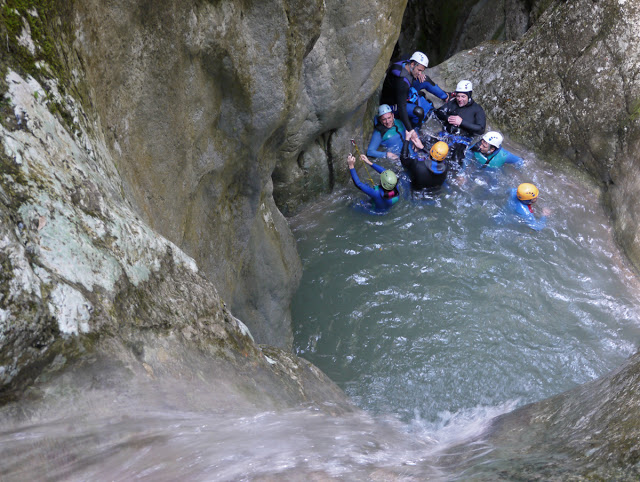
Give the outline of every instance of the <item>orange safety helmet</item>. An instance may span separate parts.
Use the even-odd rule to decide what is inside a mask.
[[[519,200],[524,201],[530,201],[535,200],[538,196],[539,192],[538,188],[534,185],[530,183],[523,183],[518,186],[517,191],[517,196]]]
[[[442,141],[438,141],[431,147],[430,152],[431,157],[437,161],[443,161],[446,157],[449,151],[449,147],[446,143]]]

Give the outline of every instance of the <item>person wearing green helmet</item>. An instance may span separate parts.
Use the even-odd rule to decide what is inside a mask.
[[[376,211],[386,211],[398,201],[400,193],[397,187],[397,176],[392,170],[386,170],[382,167],[372,162],[364,155],[359,156],[362,161],[370,166],[380,174],[380,184],[377,186],[370,186],[361,182],[357,174],[355,167],[356,158],[350,153],[347,160],[352,179],[357,188],[369,196],[373,202]]]

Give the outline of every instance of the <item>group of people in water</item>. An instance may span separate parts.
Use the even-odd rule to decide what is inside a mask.
[[[356,158],[350,154],[347,161],[354,184],[371,198],[375,210],[382,211],[387,210],[400,199],[397,176],[395,172],[370,161],[367,156],[378,159],[385,158],[400,162],[409,175],[412,190],[435,190],[445,182],[450,171],[458,171],[467,163],[474,162],[482,169],[497,169],[505,164],[522,165],[524,160],[502,147],[503,136],[497,131],[486,132],[486,118],[483,108],[474,101],[472,81],[462,80],[458,83],[454,92],[447,93],[425,74],[428,63],[428,57],[422,52],[414,52],[409,59],[392,63],[384,80],[379,107],[374,122],[374,131],[365,156],[360,154],[360,160],[371,167],[381,175],[379,185],[368,185],[360,181],[355,168]],[[546,217],[535,218],[533,207],[539,196],[538,188],[530,183],[524,183],[510,191],[507,208],[533,229],[538,230],[544,228]],[[442,123],[442,130],[434,136],[421,134],[420,127],[431,115]],[[426,97],[425,91],[442,100],[443,104],[437,109]],[[474,143],[478,136],[482,136],[478,142]]]

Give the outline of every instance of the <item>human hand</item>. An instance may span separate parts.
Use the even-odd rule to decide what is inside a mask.
[[[551,215],[551,211],[550,209],[545,207],[546,208],[542,208],[542,215],[547,216]]]
[[[355,165],[355,157],[351,154],[349,154],[347,160],[349,168],[349,169],[353,169]]]
[[[418,75],[418,79],[420,83],[424,83],[426,79],[426,74],[423,72],[419,72]]]
[[[416,135],[417,136],[413,139],[412,140],[413,145],[417,148],[420,149],[424,149],[424,145],[418,136]]]
[[[397,160],[399,158],[398,155],[392,152],[387,152],[385,157],[393,160]]]
[[[366,155],[362,154],[360,156],[361,161],[369,165],[373,164],[372,163],[368,158]]]
[[[457,126],[460,126],[462,119],[460,116],[454,115],[455,116],[450,116],[447,118],[447,122],[450,124]]]

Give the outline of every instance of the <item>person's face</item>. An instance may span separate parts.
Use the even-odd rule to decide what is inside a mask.
[[[382,124],[385,128],[389,128],[393,126],[394,121],[394,117],[393,113],[389,112],[379,117],[379,119]]]
[[[425,66],[416,62],[415,62],[412,69],[411,68],[411,73],[414,78],[418,78],[418,75],[424,72],[426,68],[425,67]]]
[[[482,139],[479,144],[479,148],[480,152],[484,155],[490,154],[493,150],[491,148],[494,146],[491,146],[488,142],[483,139]]]
[[[465,93],[456,93],[456,101],[460,108],[468,104],[469,98],[467,94]]]

